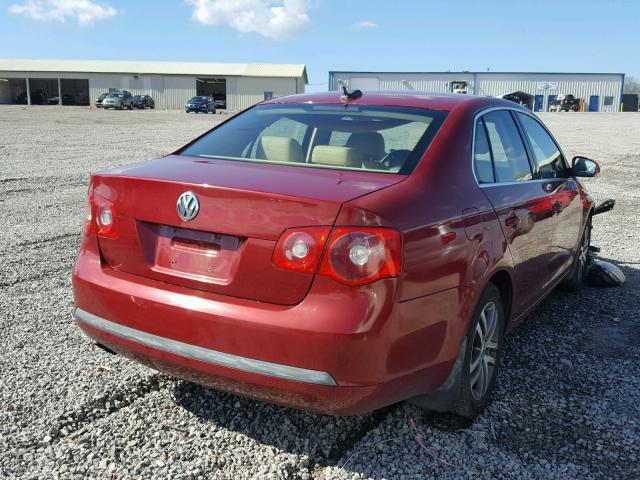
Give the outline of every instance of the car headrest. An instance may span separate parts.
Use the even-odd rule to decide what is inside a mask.
[[[348,147],[332,146],[318,145],[313,149],[312,158],[312,163],[324,165],[342,166],[349,167],[362,167],[362,153],[355,149]]]
[[[261,136],[257,151],[257,157],[268,160],[281,162],[294,163],[299,163],[304,162],[304,154],[301,146],[295,139],[287,137],[269,136]]]
[[[360,151],[366,160],[380,160],[386,155],[384,138],[379,132],[357,132],[351,134],[347,141],[346,146]]]

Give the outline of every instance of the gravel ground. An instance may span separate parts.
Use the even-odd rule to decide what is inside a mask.
[[[595,218],[593,243],[603,248],[600,255],[621,265],[627,277],[627,286],[617,289],[584,289],[580,294],[553,293],[506,342],[505,360],[491,407],[473,423],[447,414],[430,414],[403,403],[364,416],[343,418],[315,415],[232,396],[176,380],[96,349],[72,322],[71,268],[79,242],[89,172],[166,154],[220,120],[221,116],[187,115],[181,112],[107,112],[71,107],[0,107],[0,368],[0,478],[169,478],[173,479],[248,478],[350,479],[355,478],[521,478],[640,479],[640,235],[640,169],[640,114],[547,114],[542,116],[569,154],[584,153],[602,161],[603,175],[588,182],[595,199],[617,198],[615,211]]]

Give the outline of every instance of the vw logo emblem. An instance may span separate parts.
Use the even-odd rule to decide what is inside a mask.
[[[178,215],[183,221],[191,221],[198,215],[199,211],[199,201],[196,195],[192,191],[188,191],[183,193],[179,196],[177,201],[176,208]]]

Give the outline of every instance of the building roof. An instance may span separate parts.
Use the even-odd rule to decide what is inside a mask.
[[[580,76],[607,75],[626,76],[624,73],[612,72],[541,72],[531,71],[527,72],[519,71],[356,71],[334,70],[329,72],[329,75],[342,74],[374,74],[378,75],[391,74],[414,74],[437,75],[487,75],[571,75]]]
[[[29,59],[0,59],[0,71],[39,72],[107,73],[153,74],[176,75],[238,76],[265,77],[303,78],[306,84],[308,81],[305,64],[268,64],[234,63],[187,62],[125,61],[81,60],[51,60]]]

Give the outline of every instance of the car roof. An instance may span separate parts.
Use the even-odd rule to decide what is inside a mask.
[[[350,101],[348,103],[367,105],[415,107],[429,109],[450,111],[460,105],[467,104],[471,107],[496,106],[503,105],[512,107],[516,104],[507,100],[464,94],[451,94],[420,92],[409,92],[405,91],[391,92],[376,91],[372,92],[364,91],[361,97]],[[341,103],[342,92],[336,91],[302,94],[275,98],[261,103],[262,104],[296,104],[309,103],[330,104]]]

